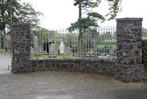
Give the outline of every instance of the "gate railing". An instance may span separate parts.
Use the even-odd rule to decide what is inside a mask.
[[[77,30],[70,32],[67,30],[50,30],[36,29],[38,30],[33,29],[32,34],[32,42],[31,51],[32,57],[33,59],[48,58],[70,58],[89,57],[108,56],[116,56],[116,28],[111,26],[107,27],[100,27],[96,29],[92,30],[85,31],[81,33]]]
[[[9,34],[3,34],[1,31],[0,34],[0,70],[6,70],[11,69],[11,62],[12,58],[11,47],[11,38]]]

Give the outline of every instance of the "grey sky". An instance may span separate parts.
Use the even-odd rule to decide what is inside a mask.
[[[78,17],[78,8],[72,5],[74,0],[21,0],[24,1],[31,3],[33,6],[37,11],[41,11],[44,15],[44,16],[39,18],[41,19],[40,25],[46,28],[50,29],[54,29],[67,28],[71,23],[76,21]],[[128,17],[142,17],[143,19],[143,27],[146,27],[147,29],[147,15],[146,11],[147,7],[146,3],[147,1],[145,0],[122,0],[122,11],[118,14],[117,18]],[[94,10],[100,12],[98,13],[106,14],[107,12],[106,8],[107,9],[108,8],[106,0],[104,0],[103,4],[97,9]],[[115,19],[114,21],[104,23],[107,25],[114,24],[115,24]]]

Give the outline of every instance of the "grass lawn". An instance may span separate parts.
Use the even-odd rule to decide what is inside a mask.
[[[9,51],[0,51],[0,54],[8,54],[12,55],[13,54]]]
[[[48,55],[38,55],[40,56],[35,55],[31,55],[31,59],[48,59]]]
[[[56,59],[66,59],[64,58],[68,59],[66,58],[70,59],[68,58],[72,59],[77,58],[76,56],[69,55],[65,55],[59,56],[60,55],[56,56]],[[31,59],[49,59],[48,56],[49,55],[41,55],[39,56],[35,55],[31,55]]]

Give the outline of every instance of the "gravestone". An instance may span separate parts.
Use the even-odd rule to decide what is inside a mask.
[[[60,55],[63,55],[65,51],[65,46],[63,42],[64,41],[62,41],[59,46]]]
[[[38,55],[39,53],[39,48],[38,41],[38,37],[36,36],[34,36],[33,42],[34,46],[33,50],[33,54]]]
[[[58,53],[58,50],[56,44],[52,43],[54,44],[49,45],[49,57],[56,57]]]
[[[34,53],[33,49],[34,51],[33,47],[29,48],[31,49],[31,54],[35,54]]]
[[[72,55],[71,48],[69,47],[65,47],[65,55]]]

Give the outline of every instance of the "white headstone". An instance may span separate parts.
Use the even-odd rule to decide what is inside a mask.
[[[64,54],[64,50],[65,46],[63,42],[61,42],[59,46],[59,48],[60,54]]]

